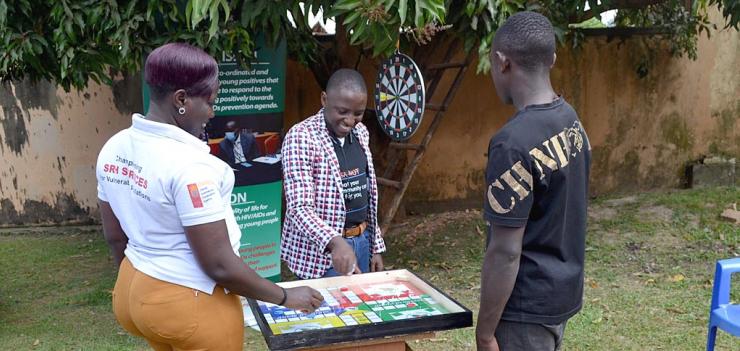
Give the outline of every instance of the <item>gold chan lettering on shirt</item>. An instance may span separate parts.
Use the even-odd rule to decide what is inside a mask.
[[[539,173],[539,181],[546,177],[544,166],[552,172],[565,167],[569,164],[569,160],[574,157],[583,150],[584,140],[590,151],[590,146],[580,123],[576,121],[571,128],[567,128],[542,142],[545,151],[535,147],[529,151],[531,162]],[[505,184],[518,196],[518,200],[523,201],[534,190],[532,174],[523,166],[521,161],[517,161],[511,168],[507,170],[488,186],[487,193],[487,199],[491,208],[497,213],[504,214],[513,210],[517,203],[517,199],[510,195],[509,202],[506,206],[500,202],[494,194],[506,192]]]

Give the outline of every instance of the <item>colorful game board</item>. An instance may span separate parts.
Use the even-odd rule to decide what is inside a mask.
[[[369,342],[378,347],[401,347],[406,337],[417,337],[439,331],[472,326],[472,312],[444,293],[408,270],[396,270],[278,283],[285,288],[307,286],[315,289],[323,295],[324,301],[321,307],[309,314],[272,304],[247,298],[250,313],[245,313],[245,319],[252,315],[269,349],[274,351],[291,350],[310,350],[332,344],[342,350],[354,350],[356,345],[365,345]]]
[[[313,313],[307,314],[269,303],[258,301],[259,307],[274,335],[301,332],[309,330],[323,329],[403,320],[449,313],[444,307],[432,298],[407,282],[401,281],[389,281],[380,283],[341,286],[318,289],[325,299],[322,306]]]

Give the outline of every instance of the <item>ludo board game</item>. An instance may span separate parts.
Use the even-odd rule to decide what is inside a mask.
[[[307,314],[269,303],[248,299],[249,303],[270,350],[281,350],[310,347],[406,334],[413,334],[472,326],[472,313],[457,302],[407,270],[397,270],[357,275],[290,282],[279,284],[285,287],[307,285],[316,289],[325,297],[322,306],[312,313]]]

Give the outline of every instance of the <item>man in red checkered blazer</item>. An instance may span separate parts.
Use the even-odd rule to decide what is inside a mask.
[[[367,104],[367,90],[363,78],[357,71],[342,68],[332,75],[327,85],[326,91],[321,94],[322,109],[316,114],[292,127],[286,136],[282,146],[284,182],[287,207],[281,246],[281,257],[287,264],[290,270],[300,278],[306,279],[383,270],[381,253],[385,251],[385,245],[377,222],[378,194],[376,178],[369,146],[369,133],[361,121]]]

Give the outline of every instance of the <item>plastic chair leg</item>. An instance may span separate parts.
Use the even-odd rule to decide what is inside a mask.
[[[707,344],[706,349],[708,351],[712,351],[714,350],[717,327],[715,326],[710,326],[708,332]]]

